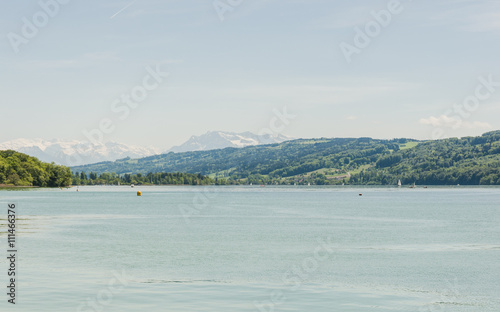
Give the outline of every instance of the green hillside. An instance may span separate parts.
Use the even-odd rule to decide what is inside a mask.
[[[67,186],[71,184],[71,177],[72,177],[70,169],[67,167],[41,162],[36,158],[10,150],[6,151],[0,151],[0,185],[5,186],[28,186],[51,187],[56,187]]]
[[[425,142],[407,139],[379,140],[368,138],[348,138],[297,140],[271,145],[249,147],[241,149],[229,148],[220,150],[180,153],[172,153],[139,159],[127,159],[71,168],[73,171],[101,173],[106,172],[122,174],[157,172],[182,172],[207,175],[216,180],[225,179],[230,183],[296,184],[376,184],[389,185],[396,184],[400,178],[404,184],[416,183],[420,184],[451,185],[455,184],[474,185],[482,184],[487,185],[500,184],[500,131],[487,133],[480,137],[470,137],[459,139],[449,139]]]
[[[468,137],[460,139],[450,139],[424,142],[412,149],[402,150],[391,155],[382,156],[371,168],[352,176],[352,183],[361,184],[395,184],[399,178],[406,184],[412,183],[434,185],[454,185],[458,184],[469,185],[500,185],[500,131],[488,133],[480,137]]]

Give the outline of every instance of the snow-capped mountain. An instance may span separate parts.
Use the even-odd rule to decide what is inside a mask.
[[[217,149],[221,149],[229,147],[240,148],[249,146],[278,143],[286,141],[293,140],[293,138],[279,134],[274,135],[268,134],[258,135],[250,132],[238,133],[216,131],[212,131],[200,136],[192,136],[188,141],[181,145],[174,147],[166,152],[176,152],[176,153],[192,151],[200,151]]]
[[[112,142],[97,144],[93,144],[87,141],[69,140],[53,139],[55,140],[33,139],[17,139],[9,141],[0,144],[0,150],[14,150],[35,157],[44,162],[52,162],[63,165],[70,166],[76,166],[95,163],[105,161],[113,161],[127,157],[134,158],[141,158],[153,155],[160,154],[162,150],[152,147],[133,146]],[[267,134],[261,135],[257,135],[250,132],[239,133],[223,132],[218,131],[216,132],[209,132],[200,136],[192,136],[188,141],[181,145],[172,148],[166,152],[174,152],[178,153],[182,152],[220,149],[230,147],[240,148],[248,146],[277,143],[294,139],[283,135],[271,135]]]
[[[113,142],[98,144],[93,144],[85,141],[69,140],[61,140],[57,139],[53,140],[33,139],[18,139],[7,142],[0,143],[0,150],[13,150],[33,156],[44,162],[54,162],[61,165],[74,166],[88,164],[105,161],[112,161],[128,157],[135,158],[139,158],[159,154],[160,150],[150,147],[131,146]]]

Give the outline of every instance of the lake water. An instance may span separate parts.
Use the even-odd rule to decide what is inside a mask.
[[[7,304],[7,294],[1,295],[0,311],[222,311],[451,311],[500,311],[500,188],[469,188],[465,187],[417,189],[332,187],[137,187],[85,187],[66,189],[37,189],[0,192],[0,252],[1,258],[0,285],[7,290],[7,255],[6,228],[7,202],[18,203],[18,222],[17,305]],[[140,189],[142,197],[135,196]]]

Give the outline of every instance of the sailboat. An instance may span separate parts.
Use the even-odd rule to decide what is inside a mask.
[[[410,188],[416,188],[416,183],[413,183],[412,187],[411,185]]]
[[[401,180],[398,180],[398,187],[401,187],[402,185]]]

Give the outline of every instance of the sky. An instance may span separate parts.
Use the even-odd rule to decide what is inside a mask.
[[[65,139],[107,141],[166,148],[182,143],[192,136],[215,130],[220,131],[286,134],[295,138],[352,137],[436,139],[446,137],[477,135],[500,128],[500,1],[438,0],[431,1],[365,0],[338,1],[328,0],[165,0],[110,1],[43,0],[39,1],[3,1],[0,5],[0,125],[0,142],[21,138]]]

